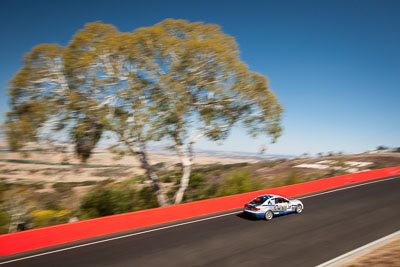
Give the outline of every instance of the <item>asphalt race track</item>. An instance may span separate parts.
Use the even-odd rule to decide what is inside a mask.
[[[7,263],[2,266],[164,266],[258,266],[262,265],[277,266],[314,266],[324,262],[396,231],[400,229],[400,176],[394,179],[368,184],[343,190],[302,199],[306,209],[300,214],[292,214],[276,217],[270,221],[245,219],[240,213],[142,234],[105,242]],[[2,258],[0,263],[23,256],[17,255],[12,257]]]

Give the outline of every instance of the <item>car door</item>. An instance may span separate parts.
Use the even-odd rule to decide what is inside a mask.
[[[285,211],[292,211],[293,207],[291,201],[287,199],[284,198],[284,205],[286,206]]]
[[[284,205],[283,198],[278,197],[274,199],[274,212],[282,212],[286,211],[286,207]]]

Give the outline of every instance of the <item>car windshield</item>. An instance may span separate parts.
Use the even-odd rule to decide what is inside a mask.
[[[263,195],[265,196],[260,196],[254,199],[249,203],[251,204],[260,205],[264,203],[264,202],[272,196],[269,195]]]

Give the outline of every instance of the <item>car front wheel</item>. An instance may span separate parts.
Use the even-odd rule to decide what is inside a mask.
[[[273,218],[273,214],[272,211],[268,210],[265,214],[265,219],[268,221],[272,219]]]
[[[301,213],[303,209],[302,205],[300,204],[298,204],[296,208],[296,212],[299,213]]]

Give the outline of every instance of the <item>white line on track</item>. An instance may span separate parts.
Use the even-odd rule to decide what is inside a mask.
[[[0,262],[0,266],[5,264],[28,259],[32,258],[46,255],[60,252],[82,247],[93,245],[106,242],[120,239],[133,236],[144,234],[157,231],[163,230],[180,226],[199,222],[218,218],[235,214],[241,213],[243,211],[239,210],[241,211],[237,211],[223,214],[209,217],[192,221],[180,223],[168,226],[166,226],[154,229],[147,230],[140,232],[125,235],[92,242],[56,250],[37,254],[7,261]],[[334,192],[348,189],[365,185],[386,181],[395,179],[400,178],[400,175],[395,177],[387,178],[364,183],[346,187],[332,190],[298,198],[296,199],[303,199],[317,196]]]

